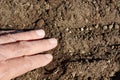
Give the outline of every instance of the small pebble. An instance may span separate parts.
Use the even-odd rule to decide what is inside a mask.
[[[84,31],[84,28],[81,28],[81,31]]]
[[[119,29],[120,26],[117,24],[115,25],[115,29]]]
[[[69,33],[72,33],[70,30]]]
[[[92,36],[90,39],[91,41],[95,39],[93,38]]]
[[[75,37],[76,41],[78,38],[76,35]]]
[[[76,74],[76,72],[73,72],[72,75],[74,78]]]
[[[86,28],[87,32],[89,29],[90,28]]]
[[[89,21],[88,19],[85,20],[87,24]]]
[[[109,28],[106,26],[104,26],[103,29],[106,30]]]
[[[46,6],[46,10],[50,9],[50,5],[48,4],[46,4],[45,8]]]
[[[73,51],[69,50],[70,53]]]
[[[113,46],[110,48],[114,49],[116,47]]]
[[[99,27],[98,23],[95,27],[97,29]]]
[[[91,28],[90,26],[89,30],[93,30],[92,26]]]
[[[69,31],[69,28],[66,28],[66,31]]]
[[[81,53],[84,54],[86,53],[85,50],[81,50]]]
[[[112,61],[109,60],[106,62],[110,63]]]
[[[7,25],[12,28],[14,26],[11,25]]]
[[[39,28],[43,26],[44,22],[44,20],[42,19],[37,22],[37,27],[39,27]]]
[[[109,25],[109,26],[110,31],[113,27],[113,24],[111,25]]]

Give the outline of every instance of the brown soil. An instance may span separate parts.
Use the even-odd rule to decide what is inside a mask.
[[[45,29],[46,33],[46,37],[54,37],[58,38],[59,42],[59,44],[57,48],[51,51],[47,52],[48,53],[52,53],[54,56],[54,60],[48,65],[42,68],[37,69],[27,73],[13,80],[119,80],[120,76],[120,1],[118,0],[0,0],[0,21],[1,29],[41,29],[39,28]]]

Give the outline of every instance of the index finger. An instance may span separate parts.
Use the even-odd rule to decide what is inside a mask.
[[[13,42],[24,40],[29,40],[40,39],[44,37],[45,35],[45,31],[41,29],[42,30],[31,30],[33,31],[24,32],[13,34],[8,34],[0,36],[0,44],[3,44]]]

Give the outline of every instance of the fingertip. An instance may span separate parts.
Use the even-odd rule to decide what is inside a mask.
[[[52,38],[48,40],[50,43],[51,44],[54,46],[57,46],[58,42],[57,39],[53,38]]]
[[[54,57],[50,54],[45,54],[45,57],[50,60],[54,59],[52,58]]]
[[[36,30],[37,35],[41,37],[40,38],[44,37],[45,35],[45,31],[42,29],[38,30]]]
[[[46,63],[42,65],[44,66],[48,65],[53,59],[53,56],[50,54],[46,54],[44,55],[46,59],[45,60]]]
[[[40,55],[39,59],[43,61],[39,61],[37,62],[41,65],[38,67],[42,67],[48,65],[53,59],[53,58],[52,54],[42,54],[44,55]]]

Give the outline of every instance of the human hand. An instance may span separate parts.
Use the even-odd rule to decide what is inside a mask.
[[[41,39],[45,36],[45,32],[42,30],[35,30],[31,31],[25,32],[13,34],[9,34],[1,36],[0,37],[0,80],[9,80],[25,73],[36,68],[37,68],[47,65],[50,61],[51,63],[52,58],[53,58],[51,54],[38,54],[36,53],[38,53],[46,51],[51,49],[57,46],[57,40],[55,38],[47,39]],[[37,54],[38,55],[34,55],[36,54]]]

